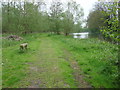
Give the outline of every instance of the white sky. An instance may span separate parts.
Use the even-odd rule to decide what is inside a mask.
[[[84,18],[86,18],[88,15],[90,10],[92,10],[93,6],[95,3],[96,2],[99,0],[73,0],[80,4],[84,11],[84,16],[85,14]]]
[[[99,0],[73,0],[80,4],[84,11],[84,20],[85,18],[86,20],[89,13],[91,9],[92,11],[93,6],[95,3],[96,2]],[[85,23],[83,23],[82,26],[85,26]]]

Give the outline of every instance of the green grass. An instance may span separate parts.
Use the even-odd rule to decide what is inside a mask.
[[[76,87],[73,76],[71,73],[73,72],[71,68],[69,66],[69,62],[68,62],[64,59],[59,58],[62,54],[60,47],[59,49],[59,44],[55,43],[49,37],[45,37],[48,36],[45,34],[41,35],[35,34],[32,38],[31,35],[24,36],[24,41],[19,42],[15,41],[8,42],[10,41],[5,40],[3,44],[3,87],[6,88],[16,88],[23,87],[25,88],[30,87],[32,86],[31,82],[33,83],[37,82],[37,79],[40,79],[40,82],[43,82],[37,87],[46,87],[50,88],[55,87],[67,87],[65,88],[72,87]],[[29,43],[27,51],[22,51],[22,53],[19,49],[19,44],[26,41]],[[37,68],[38,70],[37,72],[33,70]],[[29,68],[30,66],[32,69],[31,71]],[[12,45],[8,46],[8,44],[9,43]],[[31,64],[31,65],[29,64],[30,62]]]
[[[82,69],[84,77],[85,75],[86,77],[86,81],[90,82],[93,87],[94,87],[101,88],[99,87],[111,88],[120,87],[117,84],[118,66],[117,68],[118,58],[118,49],[117,45],[114,45],[104,41],[101,41],[97,39],[93,38],[87,39],[75,39],[70,37],[58,36],[53,36],[54,41],[55,40],[59,40],[63,46],[64,47],[66,48],[72,53],[76,60],[79,64],[81,69]]]
[[[26,41],[30,42],[29,43],[29,46],[27,51],[20,51],[19,48],[19,44],[23,42],[24,41],[18,42],[20,41],[13,41],[9,42],[9,40],[3,40],[2,56],[3,70],[3,87],[10,87],[17,82],[21,80],[25,76],[27,71],[26,72],[26,67],[29,66],[25,63],[32,62],[31,57],[34,53],[35,54],[36,49],[37,51],[38,43],[39,39],[36,39],[36,41],[33,40],[33,36],[32,38],[29,34],[26,39],[26,37],[24,37]],[[10,44],[10,46],[7,45]],[[35,37],[34,38],[35,40]]]
[[[12,41],[4,39],[3,38],[2,45],[3,46],[2,50],[3,74],[3,88],[9,88],[7,87],[14,88],[18,88],[22,87],[25,88],[34,86],[39,87],[45,87],[52,88],[56,87],[61,88],[59,87],[68,88],[77,88],[74,75],[73,74],[74,70],[70,67],[70,61],[65,59],[67,54],[63,53],[64,49],[71,53],[70,58],[74,58],[78,63],[82,71],[82,75],[86,76],[85,77],[85,80],[90,83],[93,87],[100,88],[100,87],[111,88],[118,87],[116,83],[116,81],[118,73],[117,66],[116,66],[118,61],[117,58],[118,51],[118,47],[107,42],[98,40],[98,39],[93,38],[87,39],[75,39],[69,36],[67,37],[60,35],[39,34],[29,34],[25,36],[21,36],[25,39],[21,41]],[[19,50],[19,44],[24,42],[28,42],[29,43],[28,48],[28,50],[22,51]],[[4,35],[2,36],[8,36],[6,35],[8,34]]]

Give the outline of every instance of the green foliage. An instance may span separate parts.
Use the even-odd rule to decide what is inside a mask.
[[[106,3],[102,4],[107,8],[106,12],[104,9],[102,12],[105,16],[109,16],[109,18],[108,18],[103,22],[108,24],[106,26],[102,26],[101,28],[101,32],[106,36],[104,37],[109,37],[110,38],[114,41],[116,42],[120,41],[119,36],[120,34],[118,32],[120,31],[119,24],[119,15],[117,11],[119,11],[120,9],[119,7],[118,9],[118,2],[113,2],[109,3],[110,4]]]
[[[35,32],[44,31],[48,30],[48,26],[46,26],[48,23],[48,15],[44,14],[41,10],[41,12],[37,9],[40,7],[39,4],[36,4],[28,2],[24,2],[24,5],[22,2],[18,3],[14,2],[5,2],[4,4],[3,2],[2,9],[2,31],[5,32],[10,32],[8,33],[17,32],[15,33],[20,32]]]
[[[63,33],[65,33],[69,34],[72,30],[74,32],[74,29],[76,29],[75,31],[79,31],[81,27],[83,13],[83,9],[80,6],[80,5],[75,2],[72,1],[67,3],[67,5],[63,5],[63,3],[59,1],[54,1],[52,2],[50,7],[48,8],[50,9],[48,13],[48,11],[43,9],[42,7],[47,7],[44,1],[42,2],[36,2],[38,3],[23,1],[25,2],[20,2],[19,0],[19,3],[15,2],[8,2],[2,3],[2,30],[3,32],[12,33],[21,33],[38,32],[49,32],[53,33],[53,32],[58,34]],[[67,6],[67,9],[62,8],[65,7]],[[77,23],[77,25],[74,24]],[[76,28],[73,28],[74,27]]]
[[[58,36],[54,36],[52,37],[56,40],[60,40],[58,41],[62,43],[60,44],[64,46],[63,47],[68,49],[72,54],[73,55],[75,60],[79,63],[81,70],[82,70],[85,77],[88,82],[92,84],[93,87],[100,88],[118,88],[119,86],[119,84],[117,82],[118,76],[119,74],[117,64],[118,66],[118,50],[119,50],[117,46],[105,41],[101,41],[98,39],[93,38],[87,39],[75,39],[70,37]]]
[[[83,20],[82,18],[84,14],[83,15],[83,10],[80,5],[73,1],[69,1],[71,2],[68,2],[66,7],[67,9],[62,15],[63,19],[62,20],[63,23],[62,24],[64,34],[67,35],[71,32],[80,32],[82,27],[81,28],[81,24]]]
[[[34,33],[23,36],[24,40],[24,41],[19,42],[13,41],[9,42],[8,40],[3,40],[2,59],[3,67],[2,65],[3,73],[3,80],[2,84],[3,88],[28,88],[31,84],[32,80],[35,84],[36,83],[36,79],[38,80],[40,77],[40,82],[42,82],[38,85],[38,83],[36,84],[40,87],[44,87],[44,86],[48,88],[58,87],[59,88],[63,87],[64,88],[75,88],[76,86],[75,81],[74,83],[73,71],[68,61],[67,61],[63,58],[58,58],[64,56],[59,43],[58,42],[54,42],[50,37],[47,37],[47,34],[32,34]],[[20,42],[21,43],[26,41],[27,43],[28,41],[28,50],[22,51],[22,53],[19,49]],[[29,69],[34,67],[38,68],[38,71],[36,72],[35,73],[33,69]],[[9,46],[7,45],[11,43],[11,45]]]
[[[25,84],[29,85],[29,81],[23,81],[26,83],[21,83],[21,79],[22,80],[26,77],[33,79],[36,77],[40,77],[40,75],[36,74],[38,73],[29,75],[26,73],[29,73],[28,69],[29,65],[25,63],[33,63],[33,65],[37,66],[46,72],[46,73],[41,74],[42,80],[46,85],[48,87],[53,87],[57,86],[66,87],[76,87],[75,82],[74,84],[74,79],[73,74],[72,76],[73,71],[70,66],[70,62],[65,59],[63,59],[67,57],[64,55],[63,50],[64,49],[68,50],[71,54],[70,58],[75,58],[72,60],[76,60],[80,66],[81,71],[82,73],[81,74],[85,76],[85,80],[87,80],[94,87],[98,88],[102,87],[109,88],[113,88],[118,87],[117,81],[118,75],[118,67],[117,69],[118,61],[118,48],[117,46],[105,41],[101,41],[98,39],[93,38],[87,39],[75,39],[70,37],[70,36],[66,37],[61,35],[41,34],[29,34],[25,36],[21,36],[25,39],[24,40],[19,42],[17,41],[10,41],[3,39],[3,50],[2,48],[3,56],[3,86],[6,87],[19,87],[21,84],[26,87]],[[29,43],[28,50],[23,52],[19,52],[19,44],[24,42],[28,42]],[[54,78],[55,76],[58,81],[58,75],[60,79],[60,81],[63,80],[67,86],[64,86],[64,83],[60,82],[58,84],[54,83],[53,84]],[[57,69],[60,72],[49,70],[54,67],[59,67],[59,70]],[[48,77],[48,73],[50,75],[51,79],[45,77]],[[43,67],[45,68],[41,68],[41,66]],[[59,58],[62,57],[64,57],[63,58]],[[57,72],[57,77],[56,75]]]
[[[2,61],[3,65],[2,68],[3,74],[2,72],[3,76],[2,79],[3,79],[2,83],[3,87],[10,88],[18,82],[25,77],[28,71],[26,71],[26,70],[28,66],[28,64],[26,63],[30,62],[28,63],[32,62],[31,57],[32,55],[36,53],[37,48],[40,42],[38,39],[35,39],[39,36],[37,35],[26,35],[28,36],[24,36],[24,41],[19,42],[17,41],[13,41],[3,40],[2,43],[3,41],[2,45],[3,43],[2,56]],[[28,48],[28,50],[23,52],[20,51],[19,48],[20,43],[26,42],[25,41],[29,43]]]
[[[100,6],[95,6],[94,5],[95,9],[92,9],[94,10],[90,12],[87,20],[87,25],[89,29],[89,32],[90,30],[91,34],[96,35],[100,35],[100,27],[107,25],[103,22],[106,20],[104,13],[103,15],[100,9],[99,11]],[[96,5],[99,5],[99,3],[96,3]]]

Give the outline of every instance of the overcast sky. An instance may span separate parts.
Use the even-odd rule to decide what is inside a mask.
[[[96,2],[99,0],[73,0],[80,4],[84,11],[84,20],[85,18],[86,20],[89,13],[91,9],[92,11],[93,6],[95,3]],[[85,24],[84,24],[81,26],[85,26]]]
[[[85,17],[84,15],[85,19],[88,15],[90,10],[92,10],[93,6],[95,3],[96,2],[99,0],[73,0],[75,1],[81,5],[81,6],[84,10],[84,13]]]

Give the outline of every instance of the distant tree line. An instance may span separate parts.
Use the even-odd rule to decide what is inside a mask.
[[[18,1],[6,2],[2,2],[2,32],[5,33],[18,33],[25,34],[35,32],[49,32],[59,34],[63,33],[66,35],[67,35],[71,32],[79,32],[82,30],[82,26],[81,26],[83,19],[83,10],[80,5],[73,1],[66,2],[68,3],[64,5],[63,3],[58,0],[54,0],[49,7],[47,5],[44,1],[38,2],[33,2],[23,1],[25,2]],[[45,9],[48,8],[49,8],[50,9]]]
[[[73,1],[72,0],[66,3],[66,4],[61,2],[60,0],[53,0],[50,5],[49,5],[43,1],[37,2],[30,2],[26,1],[22,2],[20,0],[16,1],[18,0],[10,2],[2,2],[2,32],[5,33],[18,33],[25,34],[35,32],[50,32],[52,33],[68,35],[69,33],[76,32],[80,32],[85,31],[90,32],[92,36],[97,36],[97,37],[109,40],[113,42],[118,42],[120,37],[119,33],[120,29],[120,10],[119,6],[120,7],[119,3],[113,0],[113,2],[101,2],[101,0],[98,1],[95,5],[92,11],[90,12],[86,21],[87,23],[85,28],[81,28],[83,27],[81,26],[84,21],[83,18],[83,14],[84,16],[83,10],[80,5]]]
[[[89,28],[92,35],[96,35],[100,37],[101,38],[103,38],[113,42],[113,43],[118,42],[120,41],[120,21],[119,23],[120,19],[120,2],[119,2],[115,0],[112,1],[114,2],[107,2],[109,1],[103,2],[101,1],[103,0],[98,0],[100,1],[96,3],[93,10],[90,12],[87,20],[87,27]]]

